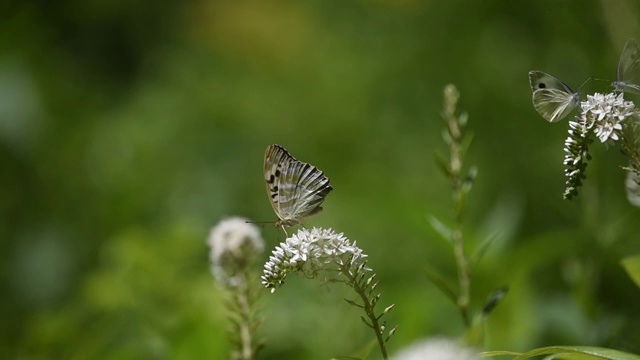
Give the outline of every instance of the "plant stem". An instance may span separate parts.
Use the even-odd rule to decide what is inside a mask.
[[[348,262],[345,264],[341,265],[340,270],[342,274],[346,276],[347,280],[346,283],[352,287],[360,297],[363,302],[362,308],[371,322],[370,326],[374,330],[383,359],[387,360],[388,357],[385,345],[385,341],[383,338],[383,330],[380,326],[379,319],[375,314],[374,308],[375,306],[367,296],[366,291],[366,285],[364,286],[358,281],[357,276],[352,275],[350,271],[350,266]]]
[[[241,312],[243,320],[241,329],[242,349],[242,356],[243,360],[248,360],[253,358],[252,338],[251,327],[251,310],[249,305],[248,294],[249,290],[247,284],[246,273],[243,272],[243,278],[242,284],[240,288],[240,293],[239,302],[241,306]]]
[[[458,273],[460,293],[458,297],[457,304],[466,327],[470,327],[469,308],[469,293],[470,283],[468,259],[465,253],[463,237],[458,224],[456,224],[456,227],[453,232],[453,239],[455,256],[458,269]]]
[[[238,344],[239,348],[233,357],[234,359],[249,360],[254,359],[255,355],[255,349],[253,345],[252,322],[252,313],[250,297],[250,288],[248,282],[248,277],[245,269],[238,274],[238,284],[233,294],[237,308],[237,314],[239,318],[237,326],[238,328],[239,343]]]
[[[461,178],[461,172],[463,161],[461,151],[461,146],[462,136],[460,128],[459,119],[456,115],[456,107],[459,97],[459,93],[454,85],[446,85],[444,92],[444,115],[449,135],[448,143],[450,147],[449,176],[452,187],[454,203],[454,222],[452,234],[452,239],[458,272],[459,290],[457,305],[460,311],[466,326],[470,326],[469,307],[470,277],[469,262],[465,251],[464,240],[462,233],[462,225],[464,209],[464,199],[465,195],[463,187],[463,181]]]

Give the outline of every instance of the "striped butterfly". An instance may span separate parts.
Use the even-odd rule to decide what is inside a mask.
[[[565,83],[551,75],[540,71],[530,71],[529,74],[530,85],[533,92],[532,101],[535,109],[543,118],[552,123],[559,121],[567,116],[578,104],[580,100],[580,93],[574,91]]]
[[[636,94],[640,94],[640,47],[634,38],[630,38],[627,42],[621,54],[619,61],[617,72],[617,80],[612,83],[616,91],[625,91]]]
[[[296,225],[304,218],[322,211],[320,206],[326,197],[333,189],[328,178],[316,167],[300,161],[295,158],[284,148],[278,145],[271,145],[266,148],[264,163],[264,172],[267,192],[274,210],[279,219],[275,224],[276,227],[282,227],[286,234],[286,228]]]

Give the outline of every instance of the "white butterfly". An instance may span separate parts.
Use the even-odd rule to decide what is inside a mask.
[[[276,214],[280,220],[276,222],[275,226],[284,228],[292,226],[296,225],[304,218],[322,211],[320,206],[326,197],[332,189],[329,179],[316,167],[300,161],[295,158],[284,148],[278,145],[271,145],[266,148],[264,163],[264,172],[267,192],[270,198],[271,204]]]
[[[539,114],[549,122],[556,122],[566,117],[578,104],[580,100],[580,93],[574,91],[565,83],[551,75],[540,71],[529,71],[529,77],[530,85],[533,92],[532,99],[534,107]]]
[[[630,38],[627,42],[621,54],[619,61],[617,72],[617,80],[612,83],[616,91],[625,91],[636,94],[640,94],[640,47],[634,38]]]

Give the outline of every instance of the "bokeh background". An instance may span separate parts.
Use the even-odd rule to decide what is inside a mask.
[[[464,230],[471,253],[487,236],[495,237],[490,250],[472,271],[473,308],[479,311],[491,291],[508,284],[510,292],[486,322],[486,350],[522,350],[554,344],[599,345],[640,353],[640,292],[619,265],[620,258],[640,251],[640,211],[625,200],[623,158],[616,149],[595,144],[586,182],[576,200],[564,201],[563,148],[567,123],[548,124],[532,108],[527,72],[533,68],[551,73],[576,88],[590,77],[613,80],[619,55],[628,37],[640,37],[640,3],[634,0],[444,1],[402,0],[247,1],[243,0],[139,1],[4,1],[0,6],[0,237],[2,294],[0,352],[5,359],[222,359],[228,355],[223,295],[210,274],[206,240],[210,228],[225,216],[240,215],[259,221],[276,220],[265,193],[262,165],[266,145],[280,143],[300,159],[316,165],[331,178],[334,189],[325,202],[324,212],[305,221],[307,226],[333,227],[359,243],[380,280],[381,305],[397,304],[386,320],[401,327],[389,345],[391,352],[427,336],[459,337],[465,328],[455,308],[427,278],[424,268],[428,264],[455,281],[453,250],[426,221],[431,215],[450,225],[453,215],[450,186],[434,163],[434,151],[447,152],[442,139],[442,89],[451,82],[461,91],[460,109],[469,113],[467,131],[475,135],[465,162],[480,171],[470,196]],[[320,282],[293,276],[274,294],[265,293],[260,303],[265,321],[261,334],[268,342],[261,359],[316,359],[352,354],[370,341],[372,333],[360,323],[358,310],[341,300],[353,295],[338,284],[323,288]],[[268,224],[262,227],[268,249],[284,239],[284,235]],[[606,81],[591,81],[581,89],[584,94],[611,89]]]

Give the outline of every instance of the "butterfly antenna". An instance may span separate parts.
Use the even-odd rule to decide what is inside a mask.
[[[247,223],[255,224],[259,225],[262,228],[264,228],[264,225],[267,224],[274,224],[274,222],[272,221],[248,221],[248,220],[244,222]]]
[[[247,221],[249,220],[245,221],[245,223],[262,224],[274,224],[274,222],[272,221]]]
[[[592,75],[579,86],[578,90],[579,92],[581,88],[590,81],[595,79],[594,78]]]
[[[596,81],[602,81],[609,82],[612,80],[605,79],[595,78],[591,78]]]

